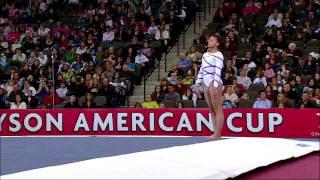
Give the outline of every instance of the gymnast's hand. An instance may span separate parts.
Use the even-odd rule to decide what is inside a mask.
[[[198,85],[196,85],[195,88],[195,92],[197,97],[201,97],[201,94],[200,89]]]

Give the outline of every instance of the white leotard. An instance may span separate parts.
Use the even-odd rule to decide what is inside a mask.
[[[213,85],[215,86],[213,87],[218,87],[220,84],[222,87],[223,83],[223,82],[221,78],[221,72],[224,64],[223,62],[224,58],[222,53],[219,50],[218,52],[212,53],[213,52],[208,52],[204,53],[202,58],[202,62],[198,76],[196,82],[196,84],[201,85],[202,81],[203,81],[206,86],[209,87],[210,83],[213,81],[214,81]]]

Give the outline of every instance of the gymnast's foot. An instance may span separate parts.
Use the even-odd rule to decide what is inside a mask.
[[[221,138],[221,135],[217,134],[214,134],[208,137],[210,140],[217,140]]]

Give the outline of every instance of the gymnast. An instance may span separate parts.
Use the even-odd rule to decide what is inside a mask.
[[[200,94],[200,87],[204,82],[204,93],[206,101],[208,105],[209,111],[211,115],[214,131],[213,135],[208,138],[212,139],[218,139],[221,137],[221,133],[223,126],[224,121],[224,117],[222,105],[223,101],[222,94],[223,82],[221,77],[221,73],[223,66],[224,62],[224,58],[222,53],[220,52],[219,47],[221,46],[220,39],[217,35],[211,35],[208,40],[208,52],[204,53],[202,57],[202,63],[197,77],[195,90],[198,98]]]

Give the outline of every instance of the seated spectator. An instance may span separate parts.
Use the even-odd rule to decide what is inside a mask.
[[[293,85],[292,86],[295,91],[300,95],[302,95],[303,91],[303,90],[305,86],[304,82],[302,82],[302,80],[300,76],[296,76],[295,79],[295,84]]]
[[[287,56],[291,57],[298,58],[303,56],[303,54],[300,49],[298,49],[296,44],[292,42],[290,43],[289,43],[288,47],[288,51]],[[294,65],[296,65],[295,63]]]
[[[227,51],[231,53],[229,54],[234,54],[237,49],[237,47],[236,43],[231,41],[229,36],[226,36],[225,40],[225,44],[224,44],[226,52]]]
[[[232,84],[231,85],[235,88],[233,89],[237,89],[241,95],[242,94],[245,92],[245,89],[243,85],[238,83],[237,78],[238,77],[234,77],[230,78],[232,79]]]
[[[71,95],[69,100],[64,106],[64,108],[80,108],[79,103],[78,105],[77,97],[75,95]]]
[[[231,85],[232,83],[232,77],[233,79],[232,72],[230,71],[226,71],[224,74],[222,81],[223,79],[223,85]]]
[[[306,62],[304,58],[303,57],[299,57],[298,64],[299,65],[295,66],[292,73],[293,73],[293,76],[311,75],[313,75],[314,71],[313,73],[312,67],[306,65]]]
[[[248,93],[246,92],[244,93],[243,93],[241,97],[240,96],[239,101],[244,100],[250,100],[250,97]]]
[[[266,88],[267,84],[266,77],[264,77],[264,74],[262,70],[259,70],[257,73],[255,80],[254,79],[253,84],[263,84]]]
[[[167,92],[168,94],[168,87],[170,83],[169,82],[166,78],[162,78],[164,79],[161,79],[160,84],[161,91],[166,94]]]
[[[269,85],[267,85],[265,90],[266,92],[266,98],[270,100],[270,101],[274,101],[276,99],[276,95],[277,91],[273,91],[271,86]]]
[[[173,73],[177,75],[178,76],[184,76],[184,71],[180,69],[178,69],[176,64],[172,64],[170,69],[168,73],[168,77],[171,77]]]
[[[32,86],[31,86],[29,81],[25,80],[27,81],[24,81],[24,89],[22,91],[25,95],[26,97],[28,93],[28,91],[31,91],[32,92],[32,96],[35,96],[36,94],[36,89]]]
[[[27,107],[32,109],[36,109],[38,105],[38,101],[35,96],[34,96],[32,91],[30,90],[28,90],[27,93],[26,97],[26,101]]]
[[[138,41],[140,41],[144,38],[144,34],[143,33],[140,29],[139,25],[135,25],[134,28],[134,30],[133,28],[131,33],[132,35],[137,37]]]
[[[20,95],[20,96],[22,99],[24,95],[23,93],[19,87],[19,85],[12,80],[13,81],[8,82],[11,83],[7,86],[5,90],[6,90],[8,97],[9,98],[7,98],[9,102],[15,102],[16,100],[16,95]]]
[[[85,43],[83,40],[80,44],[80,46],[76,48],[76,49],[75,53],[79,55],[81,55],[86,52],[87,48],[85,45]]]
[[[151,22],[151,24],[148,29],[148,32],[147,33],[154,36],[156,35],[158,31],[158,27],[156,26],[154,22]]]
[[[176,85],[177,84],[177,80],[178,78],[177,73],[173,72],[175,73],[171,73],[171,76],[167,78],[168,82],[173,85]]]
[[[60,98],[56,92],[54,92],[54,88],[49,88],[49,92],[47,92],[47,93],[43,98],[42,103],[46,105],[48,108],[52,108],[55,105],[57,105],[61,103],[61,99]]]
[[[45,66],[48,62],[48,58],[46,54],[45,55],[43,51],[41,51],[38,53],[38,57],[37,58],[42,66]]]
[[[225,100],[225,98],[226,97],[222,96],[222,101],[223,101],[222,105],[223,109],[227,109],[232,108],[232,106],[230,100]]]
[[[27,107],[26,103],[22,101],[22,97],[18,94],[16,95],[15,96],[15,101],[10,103],[10,109],[27,109]]]
[[[188,86],[189,86],[195,83],[195,75],[194,75],[192,70],[188,70],[187,75],[182,79],[182,83]]]
[[[296,104],[300,101],[300,97],[298,93],[297,92],[292,90],[291,87],[292,86],[288,83],[287,83],[283,85],[283,92],[286,98],[291,99],[295,101],[295,105]]]
[[[299,107],[302,108],[316,108],[317,106],[316,101],[310,100],[309,94],[305,92],[305,93],[302,94],[302,98],[300,102],[299,103]]]
[[[237,82],[238,84],[242,84],[246,90],[249,88],[252,83],[251,79],[246,75],[247,71],[246,69],[242,68],[240,71],[239,77],[238,75],[237,78]]]
[[[193,40],[193,44],[198,45],[205,45],[206,43],[206,41],[203,36],[202,36],[198,33],[197,33],[194,38]]]
[[[261,8],[262,4],[258,1],[249,0],[246,5],[243,9],[242,11],[244,16],[251,14],[254,15],[258,14]]]
[[[164,100],[168,100],[179,101],[181,98],[179,93],[175,92],[175,89],[173,85],[168,85],[168,93],[165,94]]]
[[[97,108],[96,104],[95,104],[93,95],[90,93],[86,93],[85,95],[85,99],[82,105],[82,108]]]
[[[65,63],[64,65],[63,63],[63,68],[61,70],[61,74],[64,80],[66,80],[68,83],[73,75],[74,77],[74,72],[72,68],[69,67],[71,66],[67,63]],[[74,64],[73,68],[78,68],[75,64],[74,62],[73,66]]]
[[[135,58],[135,63],[141,66],[142,70],[143,73],[145,69],[147,72],[149,67],[149,59],[143,54],[141,50],[139,50],[138,49],[137,54]]]
[[[146,41],[145,41],[142,49],[141,50],[142,54],[146,56],[149,60],[150,61],[152,61],[153,54],[152,50],[149,46],[149,43]]]
[[[70,65],[70,69],[71,69],[77,74],[79,74],[81,70],[84,66],[84,61],[82,61],[82,57],[79,55],[76,56],[76,61],[75,61]]]
[[[263,72],[265,77],[269,80],[274,77],[275,77],[275,73],[273,69],[268,62],[266,63],[265,64],[264,71]]]
[[[279,14],[275,13],[273,13],[272,16],[272,18],[269,18],[267,24],[266,23],[265,27],[270,27],[275,26],[279,28],[283,27],[282,26],[282,18]]]
[[[157,101],[155,102],[159,103],[164,99],[164,95],[165,95],[162,90],[160,86],[159,85],[155,86],[155,88],[154,92],[152,92],[151,96],[153,101]]]
[[[237,107],[237,104],[239,99],[237,95],[234,90],[233,86],[229,85],[228,87],[227,85],[227,90],[225,94],[224,92],[224,97],[225,101],[230,101],[232,107]]]
[[[143,108],[141,103],[137,102],[136,102],[134,106],[134,108]]]
[[[167,46],[168,44],[168,40],[170,39],[170,35],[168,30],[165,29],[165,25],[163,24],[161,24],[159,29],[157,31],[155,35],[155,39],[157,40],[161,40],[160,41],[162,45],[162,47]]]
[[[106,43],[107,47],[109,47],[114,39],[115,38],[115,34],[114,33],[108,25],[106,28],[106,30],[103,34],[102,41],[104,43]]]
[[[261,97],[259,98],[255,101],[255,102],[253,106],[253,108],[271,108],[272,106],[272,102],[266,98],[266,92],[264,91],[260,91],[259,96]]]
[[[107,100],[106,107],[113,107],[113,101],[116,101],[117,97],[116,96],[116,89],[113,85],[108,82],[110,82],[108,78],[104,78],[103,80],[102,78],[102,84],[99,89],[97,93],[98,96],[106,96]]]
[[[179,55],[179,59],[177,63],[177,68],[183,70],[181,71],[186,72],[191,69],[192,69],[192,62],[189,58],[188,60],[186,56],[184,53],[180,53]]]
[[[19,48],[14,51],[17,52],[13,55],[12,60],[12,61],[16,61],[22,63],[26,63],[27,61],[26,54],[24,53],[22,53],[21,48],[20,50]]]
[[[275,104],[274,102],[274,107],[278,107],[279,109],[279,105],[281,108],[282,106],[286,108],[289,108],[288,99],[286,98],[285,97],[283,93],[278,93],[278,95],[276,97]]]
[[[183,102],[180,101],[176,103],[176,108],[180,109],[185,107]]]
[[[184,94],[183,93],[182,100],[192,100],[193,102],[193,107],[196,107],[197,103],[197,95],[195,93],[194,94],[190,88],[188,89],[187,90]]]
[[[61,99],[64,99],[66,96],[68,92],[68,90],[66,86],[66,83],[64,82],[60,82],[59,87],[60,88],[56,89],[56,92]]]
[[[156,101],[152,100],[152,99],[151,95],[146,95],[145,102],[142,103],[142,107],[145,108],[158,108],[159,107]]]
[[[137,85],[141,84],[141,77],[137,77],[136,73],[133,72],[129,70],[128,64],[123,64],[123,66],[120,72],[119,71],[119,76],[120,80],[126,81],[130,82],[132,89],[135,82]]]
[[[177,80],[177,82],[175,88],[176,92],[177,92],[181,95],[185,93],[187,91],[188,87],[184,84],[183,85],[182,79],[183,81],[182,77],[178,77]]]
[[[159,103],[159,108],[166,108],[164,103],[160,102],[162,103]]]
[[[39,27],[37,32],[38,36],[42,37],[46,37],[50,31],[50,29],[44,26],[46,25],[43,23],[41,23]]]

